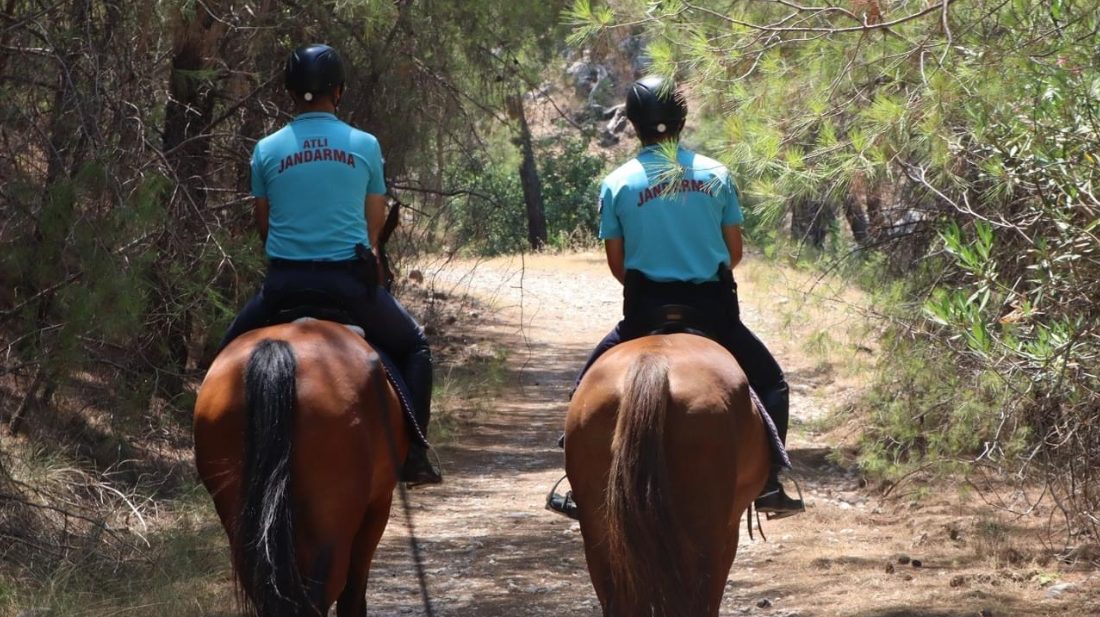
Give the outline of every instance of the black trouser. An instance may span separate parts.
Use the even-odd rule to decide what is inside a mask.
[[[687,305],[695,309],[703,320],[703,327],[714,336],[736,359],[745,373],[752,388],[757,392],[776,426],[781,440],[785,442],[789,422],[788,389],[782,369],[762,341],[741,322],[735,286],[731,277],[724,282],[698,284],[682,283],[658,283],[644,279],[639,273],[629,272],[624,290],[624,318],[600,342],[592,352],[576,380],[575,387],[597,358],[618,343],[646,335],[654,325],[648,318],[661,307],[671,304]]]
[[[364,282],[358,262],[319,264],[306,262],[301,264],[280,265],[272,263],[259,293],[248,302],[231,325],[222,340],[222,347],[244,332],[268,325],[287,296],[307,290],[317,290],[331,297],[365,332],[367,339],[390,355],[398,366],[409,389],[416,419],[426,433],[431,413],[432,369],[431,351],[423,329],[395,298],[383,287]]]

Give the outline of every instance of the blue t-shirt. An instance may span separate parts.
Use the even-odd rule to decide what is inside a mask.
[[[269,258],[327,261],[354,259],[357,242],[370,247],[365,211],[366,195],[385,195],[382,154],[376,138],[339,120],[332,114],[315,112],[301,114],[285,127],[259,141],[254,148],[251,164],[252,193],[254,197],[267,197],[269,204],[269,230],[265,249]]]
[[[625,268],[641,271],[648,279],[661,282],[704,282],[717,280],[719,264],[729,265],[729,254],[722,232],[722,226],[739,225],[744,221],[735,186],[726,168],[714,160],[678,146],[675,163],[656,145],[650,145],[605,178],[600,189],[600,239],[624,238]]]

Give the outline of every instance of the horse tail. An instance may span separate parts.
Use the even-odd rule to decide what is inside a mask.
[[[670,403],[670,391],[667,362],[662,356],[644,353],[634,361],[626,373],[625,388],[619,407],[612,445],[612,456],[607,493],[607,523],[612,588],[609,614],[654,617],[692,616],[704,614],[694,604],[701,594],[689,590],[684,535],[672,509],[664,440],[666,420]]]
[[[259,616],[275,615],[292,617],[317,614],[308,598],[296,561],[291,513],[291,469],[296,401],[296,356],[287,341],[264,339],[257,344],[249,359],[245,373],[246,417],[242,502],[236,537],[234,563],[244,602]]]

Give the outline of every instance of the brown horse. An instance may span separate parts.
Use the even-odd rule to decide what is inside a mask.
[[[213,363],[198,394],[194,418],[195,457],[200,477],[211,495],[230,542],[234,572],[245,611],[263,617],[314,617],[326,615],[335,601],[339,617],[366,616],[365,590],[372,558],[387,523],[399,468],[407,453],[408,434],[398,396],[384,374],[379,357],[365,341],[341,325],[319,320],[268,327],[243,335],[226,347]]]
[[[725,583],[737,549],[740,516],[764,486],[771,460],[763,420],[750,401],[747,380],[734,358],[716,342],[687,333],[644,337],[616,345],[590,368],[572,399],[566,423],[566,470],[579,510],[588,568],[605,616],[622,617],[717,617]]]

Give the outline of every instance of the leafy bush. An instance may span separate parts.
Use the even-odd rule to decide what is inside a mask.
[[[561,243],[576,243],[579,238],[595,238],[599,226],[597,203],[599,182],[606,163],[604,159],[588,152],[588,140],[582,137],[568,137],[564,139],[549,140],[539,144],[544,156],[541,160],[541,172],[546,219],[552,243],[559,248],[570,248]]]
[[[454,205],[450,220],[450,236],[455,244],[483,256],[519,252],[528,248],[523,193],[518,173],[519,157],[492,158],[487,154],[471,156],[451,175],[456,184],[469,187],[468,193]],[[536,146],[536,156],[539,165],[545,216],[551,244],[558,249],[584,243],[583,238],[593,238],[598,228],[596,202],[600,173],[605,165],[602,159],[587,152],[588,140],[582,136],[540,141]]]
[[[626,3],[595,12],[587,0],[578,0],[572,13],[589,36],[617,22],[642,23],[654,42],[648,51],[657,72],[682,75],[706,106],[721,113],[707,140],[733,170],[756,208],[754,225],[779,224],[799,200],[829,200],[850,219],[854,239],[868,252],[880,251],[874,286],[899,278],[905,294],[889,317],[896,348],[884,365],[872,401],[875,422],[867,459],[892,465],[930,457],[993,461],[1009,471],[1040,471],[1073,531],[1100,540],[1100,400],[1100,184],[1100,17],[1091,1],[983,0],[932,7],[922,0],[862,1],[845,8],[783,3],[670,2],[644,8]]]

